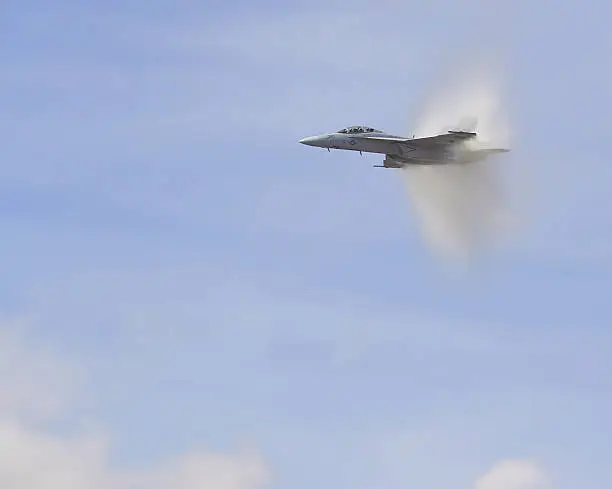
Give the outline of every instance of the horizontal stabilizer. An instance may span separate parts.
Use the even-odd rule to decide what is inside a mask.
[[[510,149],[494,148],[489,149],[479,149],[468,151],[467,153],[460,156],[460,161],[464,163],[473,163],[485,160],[491,156],[497,154],[510,152]]]
[[[375,167],[392,168],[398,169],[404,167],[405,163],[397,160],[389,155],[386,155],[385,159],[383,161],[383,165],[374,165]]]

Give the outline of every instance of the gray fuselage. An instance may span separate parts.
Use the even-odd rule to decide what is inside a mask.
[[[324,148],[383,154],[395,159],[407,162],[432,163],[447,161],[450,155],[446,149],[438,148],[420,148],[399,137],[380,132],[347,134],[339,133],[331,133],[305,138],[299,142],[307,145]],[[379,140],[385,137],[389,140]]]
[[[475,137],[477,133],[457,130],[438,135],[416,138],[408,138],[395,136],[366,126],[352,126],[335,132],[313,136],[302,139],[300,143],[315,147],[373,153],[386,155],[383,166],[387,168],[401,168],[407,165],[434,165],[454,163],[471,163],[487,159],[490,155],[509,151],[501,148],[481,149],[467,149],[463,143]]]

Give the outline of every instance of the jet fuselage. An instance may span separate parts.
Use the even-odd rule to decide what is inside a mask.
[[[483,160],[492,154],[509,151],[505,149],[468,149],[463,143],[476,137],[476,133],[463,130],[455,130],[439,135],[417,138],[408,138],[396,136],[366,126],[352,126],[335,132],[309,137],[299,140],[303,144],[316,147],[382,154],[386,155],[383,166],[387,168],[399,168],[413,164],[424,165],[458,163],[469,163]]]
[[[330,133],[301,139],[300,143],[311,146],[332,149],[348,150],[361,152],[383,154],[393,159],[397,159],[418,162],[422,164],[447,162],[452,155],[446,148],[420,148],[399,137],[380,132],[356,134]],[[386,140],[380,140],[383,136]]]

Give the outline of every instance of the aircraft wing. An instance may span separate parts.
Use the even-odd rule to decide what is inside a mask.
[[[382,141],[404,143],[408,143],[417,147],[430,148],[444,146],[448,146],[452,144],[475,138],[477,134],[472,132],[456,131],[449,131],[448,133],[434,136],[419,138],[402,138],[390,136],[372,136],[368,135],[367,139]]]
[[[367,140],[383,141],[394,142],[403,143],[406,142],[413,141],[413,139],[390,136],[374,136],[368,135],[362,139]]]
[[[420,147],[425,147],[429,148],[434,147],[447,146],[475,138],[477,134],[472,132],[454,131],[449,131],[448,133],[429,137],[417,138],[410,140],[411,144]]]

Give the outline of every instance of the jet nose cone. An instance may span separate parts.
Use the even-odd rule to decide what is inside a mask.
[[[318,141],[319,141],[319,137],[317,136],[310,136],[312,137],[307,137],[300,140],[299,139],[299,143],[306,145],[312,146],[316,146]]]

